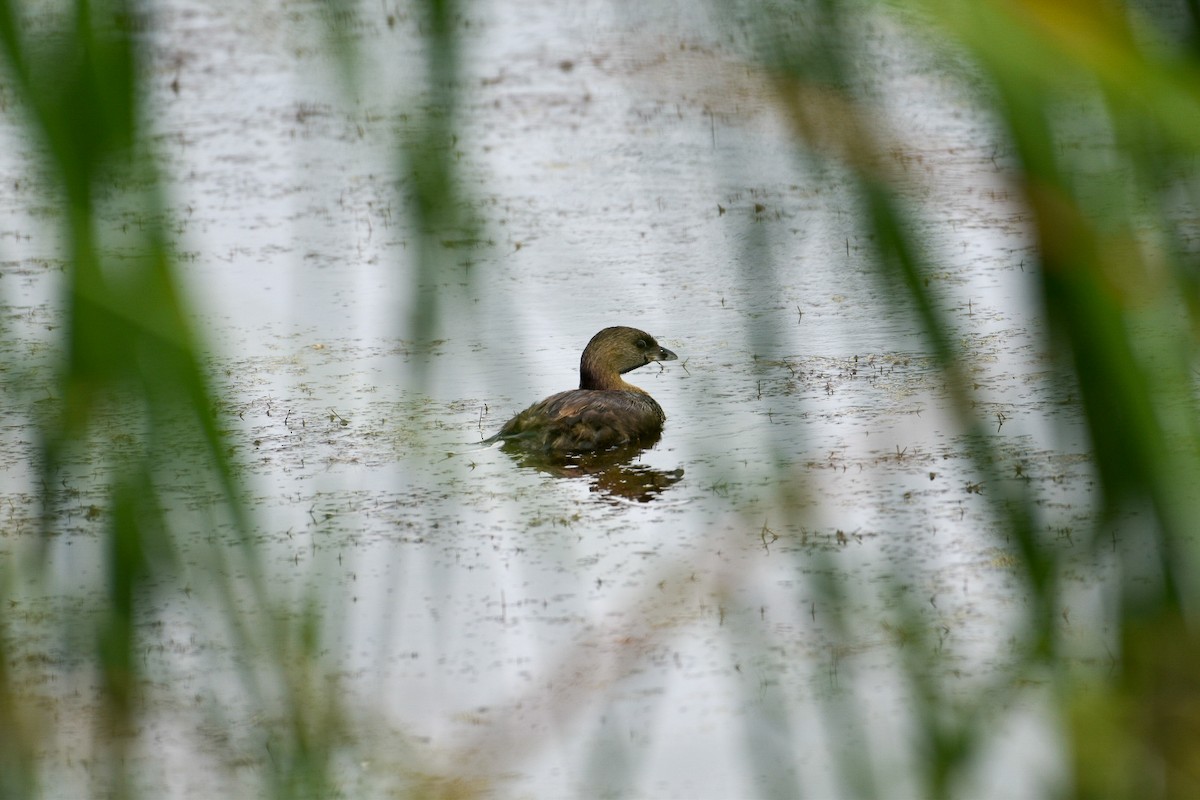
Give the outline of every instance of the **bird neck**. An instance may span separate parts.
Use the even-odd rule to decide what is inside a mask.
[[[593,390],[626,391],[642,392],[643,390],[630,384],[624,380],[619,372],[611,368],[603,367],[585,354],[581,362],[580,375],[580,388]]]

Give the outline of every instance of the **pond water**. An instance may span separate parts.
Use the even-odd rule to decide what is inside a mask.
[[[945,379],[918,329],[876,275],[850,188],[836,169],[801,156],[764,80],[738,55],[748,34],[682,5],[472,3],[462,14],[461,136],[452,142],[477,237],[443,241],[438,273],[418,272],[396,146],[423,125],[419,20],[399,7],[366,5],[336,20],[356,45],[366,89],[353,97],[324,52],[321,6],[289,1],[259,9],[177,0],[159,5],[144,34],[154,56],[150,120],[164,164],[181,271],[207,341],[221,421],[247,487],[257,544],[273,595],[316,610],[322,647],[312,667],[351,715],[355,746],[338,766],[339,789],[352,797],[401,790],[442,771],[499,796],[735,797],[845,794],[872,782],[914,794],[921,752],[902,743],[916,722],[901,662],[908,630],[899,603],[917,608],[932,681],[965,701],[998,685],[1029,682],[998,711],[970,796],[1024,796],[1064,781],[1054,724],[1039,708],[1038,676],[1019,673],[1025,587],[988,502],[998,490],[974,469]],[[1071,531],[1092,525],[1092,476],[1082,427],[1042,352],[1029,234],[1005,182],[1005,159],[989,122],[919,42],[883,15],[862,18],[857,34],[871,41],[873,93],[919,227],[928,238],[931,286],[952,324],[974,391],[970,414],[997,430],[1002,480],[1029,487],[1039,501],[1050,546],[1071,551]],[[234,796],[257,784],[269,761],[270,721],[239,692],[238,647],[204,603],[202,589],[232,538],[179,471],[172,512],[184,530],[180,586],[139,620],[147,650],[148,716],[134,751],[149,789],[183,797]],[[517,409],[576,383],[579,352],[595,331],[619,323],[645,328],[681,357],[625,376],[652,393],[669,415],[662,441],[621,467],[572,477],[547,474],[480,443]],[[62,254],[11,108],[4,117],[0,178],[8,187],[0,245],[9,345],[30,396],[50,396]],[[104,490],[84,462],[68,478],[73,494],[48,551],[55,581],[28,591],[26,608],[65,614],[103,596]],[[62,640],[32,611],[15,644],[64,721],[46,761],[57,785],[83,789],[93,777],[75,754],[90,747],[93,676],[60,653],[87,636]],[[11,563],[33,547],[38,513],[31,414],[14,414],[4,431],[3,487],[10,520],[0,550]],[[1106,656],[1092,588],[1116,556],[1081,553],[1061,631],[1086,661]],[[433,346],[415,344],[410,320],[437,305]],[[867,778],[842,771],[862,751]]]

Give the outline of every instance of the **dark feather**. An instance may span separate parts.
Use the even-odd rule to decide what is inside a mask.
[[[647,332],[624,326],[602,329],[590,340],[580,359],[580,388],[559,393],[531,406],[509,421],[489,442],[500,440],[523,450],[562,454],[601,451],[630,444],[650,447],[661,437],[665,415],[661,407],[644,391],[624,381],[620,375],[650,363],[677,359],[676,354],[660,345]]]
[[[577,389],[556,394],[530,407],[510,420],[493,439],[519,441],[522,446],[542,450],[570,450],[579,451],[598,450],[657,438],[661,433],[665,415],[659,404],[645,392]]]

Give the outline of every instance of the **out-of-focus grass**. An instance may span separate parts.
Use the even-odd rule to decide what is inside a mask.
[[[178,596],[180,526],[163,501],[163,470],[184,470],[197,487],[209,484],[216,499],[211,516],[229,520],[243,541],[236,569],[215,568],[196,588],[224,617],[242,660],[245,689],[261,697],[265,683],[287,698],[283,728],[293,735],[276,744],[270,783],[280,797],[324,795],[326,763],[339,729],[302,668],[317,646],[310,636],[295,636],[273,611],[258,569],[238,480],[212,413],[213,401],[168,240],[162,183],[142,120],[146,74],[139,41],[130,29],[140,9],[116,0],[42,8],[37,34],[30,31],[24,5],[0,1],[0,37],[6,72],[28,132],[43,157],[52,201],[58,206],[66,263],[62,351],[52,412],[42,420],[43,555],[52,547],[62,501],[61,472],[78,459],[95,465],[107,487],[103,541],[105,599],[96,609],[94,650],[85,657],[99,675],[100,700],[89,761],[96,794],[119,797],[134,795],[139,782],[129,771],[128,750],[142,724],[145,644],[139,640],[138,620],[162,597]],[[0,789],[15,798],[55,794],[54,786],[39,786],[38,752],[52,747],[54,728],[1,666]],[[116,207],[136,222],[121,231],[124,248],[118,258],[102,245]],[[90,434],[102,419],[107,437],[134,444],[116,455]],[[252,624],[236,603],[247,587],[260,613]],[[38,584],[37,574],[22,574],[25,585]],[[0,662],[3,658],[4,631],[0,629]],[[214,549],[215,565],[225,557]]]
[[[1159,562],[1156,583],[1112,586],[1118,649],[1109,679],[1077,683],[1061,665],[1055,625],[1059,566],[1040,538],[1038,508],[1013,482],[990,481],[993,515],[1020,555],[1019,573],[1029,592],[1020,657],[1053,678],[1050,691],[1072,758],[1074,789],[1081,794],[1182,797],[1200,795],[1200,690],[1194,541],[1200,456],[1195,374],[1200,302],[1194,210],[1197,206],[1196,156],[1200,154],[1200,34],[1193,5],[1171,17],[1133,5],[1074,2],[920,2],[903,7],[815,0],[792,7],[750,4],[736,20],[759,30],[759,65],[804,152],[840,165],[857,188],[863,227],[875,244],[879,272],[897,311],[916,319],[944,371],[981,476],[997,475],[996,440],[971,411],[971,383],[960,370],[953,328],[927,284],[930,262],[863,96],[850,90],[861,79],[839,33],[863,10],[886,13],[913,37],[947,49],[970,70],[961,77],[999,121],[1012,156],[1007,168],[1035,236],[1042,306],[1059,375],[1085,410],[1102,491],[1101,520],[1082,545],[1097,550],[1112,536],[1132,537]],[[230,598],[242,593],[219,581],[209,588],[251,663],[242,673],[249,692],[281,694],[279,734],[269,744],[268,786],[278,797],[325,796],[338,789],[329,770],[352,725],[318,675],[320,640],[314,607],[284,623],[259,575],[235,472],[211,413],[212,400],[166,234],[160,180],[142,121],[139,41],[121,24],[138,9],[116,0],[64,6],[54,35],[30,36],[18,4],[0,0],[0,36],[7,73],[28,131],[44,153],[68,258],[57,408],[44,425],[41,469],[47,534],[57,506],[56,477],[71,455],[94,445],[88,434],[101,408],[119,403],[136,449],[119,457],[95,451],[108,485],[105,542],[106,595],[91,654],[105,706],[94,736],[98,795],[134,794],[124,748],[142,713],[137,615],[156,595],[180,589],[163,578],[177,573],[179,531],[164,504],[157,466],[184,457],[197,479],[212,483],[224,513],[246,539],[240,567],[263,614],[253,630]],[[422,6],[430,93],[418,140],[396,149],[418,245],[416,286],[428,286],[449,265],[441,234],[470,229],[455,182],[453,143],[462,132],[453,89],[461,57],[453,3],[431,0]],[[950,698],[931,679],[918,611],[897,600],[912,636],[900,654],[915,706],[914,750],[922,754],[914,784],[930,796],[951,796],[989,735],[986,707]],[[0,795],[38,795],[38,743],[48,730],[12,681],[5,625],[0,620]],[[1109,134],[1108,156],[1128,169],[1133,181],[1095,180],[1103,166],[1062,139],[1078,119],[1080,104]],[[136,209],[141,223],[118,266],[100,245],[105,207],[117,203]],[[786,711],[777,709],[772,736],[750,743],[760,777],[785,760],[792,733]],[[887,795],[887,786],[849,757],[840,770],[845,787],[856,795]],[[443,310],[435,292],[422,294],[409,327],[417,339],[429,338]],[[482,793],[487,788],[437,777],[414,791],[423,796]],[[825,706],[832,724],[866,719],[848,695],[836,695]],[[348,83],[363,79],[349,44],[334,37]],[[787,797],[795,783],[766,777],[762,793]],[[817,586],[832,608],[844,607],[842,586]],[[998,686],[985,694],[992,708],[1020,687]],[[814,35],[790,36],[798,11]]]
[[[44,155],[43,168],[66,256],[61,351],[52,410],[42,416],[40,465],[44,535],[41,562],[20,581],[56,592],[48,566],[65,498],[63,473],[71,464],[88,463],[107,488],[107,503],[94,511],[103,522],[105,595],[98,612],[93,651],[84,658],[98,673],[101,703],[88,763],[97,795],[131,797],[144,782],[128,772],[144,712],[145,642],[139,641],[139,620],[162,599],[196,593],[227,625],[244,691],[270,722],[271,735],[261,752],[265,789],[278,797],[327,797],[336,792],[328,770],[348,734],[338,695],[325,682],[316,605],[299,614],[275,606],[289,600],[271,595],[261,573],[237,470],[213,414],[214,401],[172,249],[164,187],[142,105],[151,77],[139,22],[154,9],[121,0],[29,5],[0,0],[0,38],[5,78],[34,149]],[[426,81],[434,93],[420,125],[421,139],[397,148],[400,171],[412,180],[408,206],[421,246],[417,286],[432,286],[447,257],[437,242],[472,229],[457,198],[451,151],[458,132],[453,89],[458,55],[453,2],[431,0],[420,9],[428,36]],[[38,762],[40,752],[53,750],[54,728],[8,672],[6,627],[0,625],[0,796],[27,797],[54,792]],[[206,512],[210,520],[230,523],[243,544],[235,556],[215,545],[200,560],[209,570],[189,581],[179,555],[185,529],[164,498],[168,475],[183,475],[197,493],[216,498]],[[406,328],[417,341],[430,339],[439,311],[436,294],[426,292]],[[348,84],[361,79],[352,46],[332,28],[329,40]],[[95,433],[100,424],[106,438],[133,445],[110,450]],[[114,208],[134,223],[113,230]],[[104,246],[105,238],[122,241],[119,257]]]
[[[1063,2],[918,3],[892,13],[910,34],[963,60],[963,79],[1000,123],[1013,156],[1009,177],[1018,188],[1035,236],[1042,304],[1059,379],[1082,404],[1103,489],[1099,520],[1085,546],[1099,550],[1114,536],[1135,537],[1139,548],[1156,555],[1160,570],[1153,586],[1114,586],[1120,641],[1112,681],[1084,686],[1070,680],[1054,635],[1058,564],[1038,535],[1038,510],[1028,495],[994,490],[988,494],[1004,535],[1017,544],[1032,600],[1025,615],[1025,664],[1050,671],[1074,762],[1075,787],[1083,794],[1193,796],[1200,788],[1200,749],[1190,731],[1200,720],[1200,693],[1185,664],[1195,664],[1196,557],[1190,537],[1196,523],[1200,444],[1196,403],[1197,259],[1194,225],[1178,208],[1196,209],[1196,156],[1200,146],[1200,71],[1195,10],[1160,8],[1156,19],[1137,4]],[[805,5],[829,35],[800,41],[779,36],[782,13],[778,8],[760,13],[762,66],[772,73],[802,149],[842,165],[858,184],[864,228],[874,236],[880,279],[890,284],[898,312],[914,315],[951,381],[962,429],[971,434],[977,466],[984,475],[995,475],[998,462],[990,434],[973,419],[969,381],[958,371],[953,329],[926,288],[932,268],[887,166],[887,148],[877,137],[872,108],[852,99],[860,78],[835,32],[863,5],[820,2]],[[988,733],[985,706],[958,708],[924,677],[928,671],[920,658],[909,658],[907,672],[914,687],[927,767],[923,785],[932,796],[948,796]],[[1082,105],[1091,124],[1111,133],[1108,148],[1076,153],[1063,133],[1078,125]],[[1107,163],[1130,169],[1134,181],[1095,179]]]
[[[1090,430],[1095,463],[1103,484],[1104,520],[1091,531],[1090,547],[1101,548],[1114,536],[1135,537],[1139,548],[1158,557],[1157,583],[1115,587],[1120,649],[1112,682],[1085,686],[1063,681],[1059,699],[1072,724],[1068,727],[1077,789],[1083,794],[1191,796],[1200,790],[1200,748],[1192,731],[1200,720],[1200,689],[1185,664],[1196,664],[1196,553],[1191,539],[1200,510],[1195,489],[1200,473],[1200,418],[1195,400],[1196,316],[1194,226],[1171,213],[1176,185],[1196,185],[1195,157],[1200,151],[1200,67],[1193,48],[1199,20],[1178,8],[1171,28],[1143,13],[1142,5],[1063,3],[981,3],[969,15],[954,4],[930,3],[927,12],[971,54],[995,90],[994,110],[1006,127],[1017,157],[1015,177],[1031,217],[1039,256],[1043,303],[1062,380],[1077,387]],[[1094,106],[1096,123],[1112,130],[1112,159],[1131,168],[1131,182],[1087,180],[1104,162],[1073,156],[1056,132],[1064,126],[1060,97],[1080,93]],[[1184,203],[1195,209],[1194,189]]]

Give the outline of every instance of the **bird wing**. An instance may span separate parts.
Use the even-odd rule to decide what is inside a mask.
[[[558,393],[530,407],[513,418],[501,429],[496,438],[519,441],[525,445],[547,450],[591,450],[604,449],[657,435],[661,430],[663,415],[660,407],[647,394],[636,392],[575,389]]]

